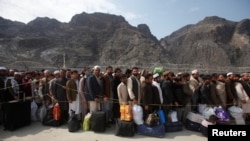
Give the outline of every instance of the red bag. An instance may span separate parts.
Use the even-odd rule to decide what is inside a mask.
[[[60,120],[61,118],[61,111],[58,103],[56,103],[53,108],[53,119],[56,120]]]

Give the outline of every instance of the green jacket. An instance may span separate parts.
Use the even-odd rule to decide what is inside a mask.
[[[77,86],[74,79],[71,79],[67,81],[66,86],[66,93],[68,101],[71,101],[69,100],[74,101],[76,100],[76,97],[78,93]]]

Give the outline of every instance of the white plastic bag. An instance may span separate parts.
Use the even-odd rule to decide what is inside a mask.
[[[210,119],[208,118],[212,115],[217,115],[215,113],[215,109],[211,107],[207,107],[203,110],[202,115],[203,115],[205,119]]]
[[[140,125],[144,123],[143,118],[143,110],[141,106],[136,104],[134,105],[133,106],[133,118],[134,122],[138,125]]]
[[[206,109],[207,105],[208,104],[198,104],[198,110],[201,115],[205,109]]]
[[[173,122],[177,122],[178,121],[177,112],[178,111],[172,110],[168,113],[168,121]]]
[[[38,107],[35,101],[36,100],[32,100],[31,105],[31,120],[33,121],[37,121],[38,120],[36,114]]]
[[[38,109],[37,114],[37,116],[40,121],[43,122],[44,117],[47,115],[47,108],[45,104],[44,104]]]
[[[228,110],[231,116],[234,118],[237,125],[245,125],[246,124],[243,116],[243,109],[240,107],[236,106],[232,106],[228,108]]]

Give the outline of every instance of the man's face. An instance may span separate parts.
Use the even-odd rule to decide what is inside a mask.
[[[66,75],[66,71],[64,70],[60,70],[60,75],[61,77],[65,77]]]
[[[74,79],[78,79],[79,76],[78,73],[74,72],[73,74],[72,72],[72,78]]]
[[[121,76],[121,73],[123,73],[119,70],[115,72],[115,76],[119,76],[117,77]]]
[[[194,78],[198,78],[199,76],[199,72],[195,73],[193,75]]]
[[[151,76],[147,79],[145,79],[146,84],[147,83],[150,83],[150,85],[153,81],[153,76]]]
[[[161,77],[157,77],[155,80],[157,81],[155,82],[160,82],[161,81]]]
[[[227,77],[231,80],[235,80],[235,76],[236,75],[232,74]]]
[[[241,80],[248,81],[249,81],[250,77],[250,75],[248,74],[243,75],[241,78],[243,79]]]
[[[97,76],[100,76],[101,71],[99,70],[101,69],[97,68],[94,70],[94,74]]]
[[[111,68],[107,68],[106,73],[107,71],[107,74],[111,75],[113,73],[113,69]]]
[[[132,73],[134,76],[138,76],[139,72],[138,73],[138,69],[134,69],[133,68]]]
[[[6,72],[5,74],[5,70],[0,70],[0,76],[5,76]]]
[[[123,77],[122,76],[121,81],[126,84],[127,82],[127,77]]]
[[[225,80],[225,77],[223,75],[219,75],[218,78],[218,80],[223,81]]]

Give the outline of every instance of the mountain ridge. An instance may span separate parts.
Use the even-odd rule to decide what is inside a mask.
[[[245,67],[250,65],[249,61],[250,57],[250,19],[243,19],[238,22],[233,22],[217,16],[206,17],[202,20],[194,24],[187,25],[164,37],[159,40],[152,34],[149,27],[145,24],[140,24],[135,27],[129,24],[124,17],[112,14],[98,13],[89,14],[84,12],[83,13],[74,15],[68,23],[62,22],[46,17],[38,17],[26,24],[19,22],[6,19],[0,17],[0,47],[2,51],[0,55],[1,60],[0,64],[12,67],[22,65],[26,62],[30,61],[30,65],[36,67],[59,67],[63,66],[63,55],[66,54],[66,61],[67,67],[84,67],[97,64],[104,65],[156,67],[161,66],[168,67],[167,64],[201,64],[205,66],[218,67],[224,66],[233,67]]]

